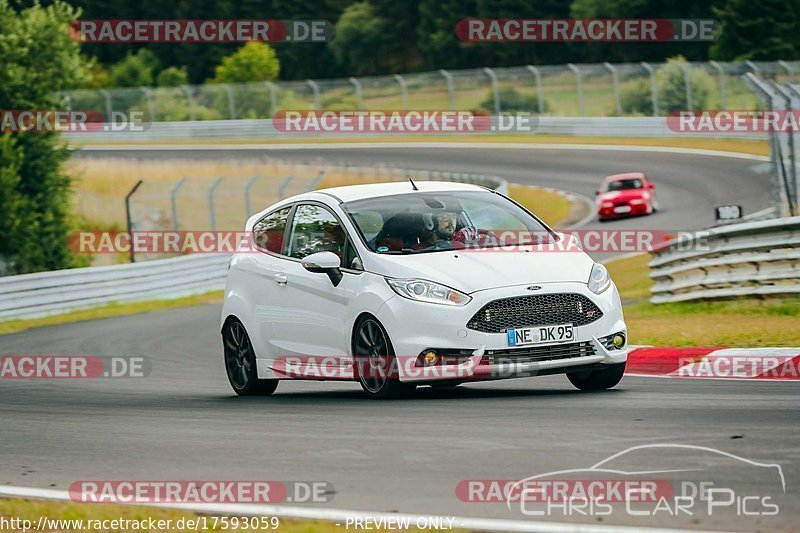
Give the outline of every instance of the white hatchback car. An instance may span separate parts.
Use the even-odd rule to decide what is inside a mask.
[[[231,258],[221,320],[225,366],[232,387],[239,395],[272,394],[280,379],[357,380],[369,397],[399,397],[420,385],[451,386],[470,381],[562,373],[580,390],[613,388],[622,378],[628,353],[626,328],[619,295],[605,268],[576,247],[561,246],[568,238],[553,231],[531,213],[500,193],[478,186],[445,182],[407,182],[340,187],[310,192],[286,199],[249,218],[246,229],[253,236],[253,246],[241,249]]]

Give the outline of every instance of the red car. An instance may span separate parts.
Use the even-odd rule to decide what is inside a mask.
[[[647,215],[656,211],[658,207],[655,195],[655,186],[644,174],[635,172],[614,175],[606,177],[600,190],[596,192],[597,213],[600,220],[605,220],[613,218],[635,215]]]

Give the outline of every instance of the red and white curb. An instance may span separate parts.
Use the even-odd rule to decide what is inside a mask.
[[[706,347],[633,347],[629,353],[625,375],[648,377],[679,378],[723,379],[782,381],[800,380],[800,348],[728,348]]]

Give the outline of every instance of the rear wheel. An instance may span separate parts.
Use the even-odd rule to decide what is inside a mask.
[[[266,380],[258,379],[256,366],[255,355],[251,342],[243,325],[236,318],[227,322],[223,329],[223,341],[224,357],[227,376],[232,387],[237,394],[242,396],[255,395],[270,395],[276,390],[278,383],[277,379]]]
[[[592,391],[608,389],[617,385],[622,379],[626,365],[626,363],[620,363],[609,365],[605,368],[582,372],[568,373],[567,376],[570,382],[576,387],[581,390],[588,391]]]
[[[387,333],[381,324],[375,318],[367,317],[359,321],[354,331],[353,348],[357,376],[363,390],[369,397],[377,399],[399,398],[412,392],[417,387],[400,382],[395,354]]]

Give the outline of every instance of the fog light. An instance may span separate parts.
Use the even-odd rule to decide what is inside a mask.
[[[620,334],[616,334],[613,338],[612,342],[615,348],[619,348],[618,349],[623,347],[625,343],[625,338],[624,336]]]
[[[433,351],[429,351],[424,354],[424,362],[426,366],[430,366],[435,365],[438,359],[438,355]]]

